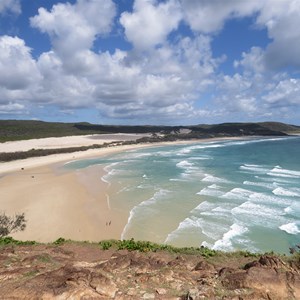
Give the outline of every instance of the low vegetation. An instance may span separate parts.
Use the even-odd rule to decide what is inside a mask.
[[[46,149],[32,149],[27,151],[9,152],[4,152],[0,153],[0,162],[6,162],[20,159],[24,159],[32,157],[38,157],[56,154],[70,153],[80,151],[85,151],[91,149],[98,149],[107,147],[109,144],[105,143],[101,145],[96,144],[91,146],[73,147],[66,148]]]
[[[4,152],[0,153],[0,162],[7,162],[20,159],[24,159],[32,157],[40,157],[54,154],[71,153],[78,151],[85,151],[91,149],[97,149],[120,145],[125,145],[145,143],[165,142],[181,140],[194,140],[206,138],[221,137],[252,136],[282,136],[295,133],[300,132],[300,127],[278,123],[227,123],[216,125],[204,125],[185,127],[155,126],[110,126],[86,124],[56,123],[49,123],[33,121],[40,125],[35,128],[33,123],[29,123],[30,125],[25,126],[25,130],[28,130],[28,134],[21,134],[24,129],[20,129],[22,122],[26,123],[32,121],[1,121],[0,119],[0,124],[4,123],[3,127],[0,126],[0,142],[3,141],[18,139],[22,137],[21,139],[53,136],[57,136],[55,129],[59,131],[59,136],[74,134],[109,133],[119,132],[124,133],[141,133],[152,132],[152,136],[140,138],[135,141],[114,142],[87,146],[50,149],[32,149],[27,151],[23,151],[7,153]],[[182,128],[190,131],[180,132]],[[14,124],[16,122],[16,124],[10,128],[10,123]],[[49,132],[45,129],[49,125]],[[77,128],[74,132],[71,127]],[[29,138],[29,131],[32,130]],[[44,124],[41,127],[40,123]],[[20,130],[20,137],[18,134]]]
[[[85,241],[83,242],[78,242],[60,237],[48,245],[60,246],[66,244],[75,244],[97,246],[102,250],[110,250],[117,251],[121,250],[134,251],[145,253],[166,252],[171,254],[186,255],[193,255],[200,256],[204,258],[208,258],[224,260],[229,259],[235,259],[243,257],[246,258],[259,258],[261,255],[276,256],[288,261],[294,261],[300,264],[300,244],[290,248],[290,255],[289,256],[277,254],[273,252],[259,253],[251,253],[253,252],[239,250],[231,252],[225,252],[208,248],[203,246],[199,247],[177,247],[166,244],[159,244],[148,241],[140,241],[132,239],[128,240],[104,240],[97,243]],[[17,240],[9,236],[0,236],[0,246],[11,245],[43,245],[35,241],[25,241]]]
[[[147,252],[166,251],[172,253],[191,254],[195,254],[200,255],[206,257],[211,257],[217,255],[219,251],[212,250],[208,248],[204,247],[188,247],[180,248],[165,244],[158,244],[147,241],[135,241],[133,238],[129,240],[106,240],[99,243],[100,247],[104,250],[107,250],[111,248],[119,250],[137,251],[142,252]]]
[[[256,135],[281,135],[287,133],[291,134],[300,132],[300,127],[276,122],[248,123],[228,123],[213,125],[174,126],[124,126],[102,125],[98,125],[87,123],[71,123],[49,122],[25,120],[0,120],[0,142],[52,137],[58,137],[76,135],[103,134],[108,133],[162,133],[166,135],[172,135],[180,133],[184,130],[190,131],[191,136],[195,136],[197,137],[207,135]]]
[[[0,246],[11,245],[34,245],[39,244],[35,241],[23,241],[17,240],[9,236],[4,236],[6,237],[0,237]]]

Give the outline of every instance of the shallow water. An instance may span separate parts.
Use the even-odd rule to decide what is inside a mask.
[[[105,165],[106,175],[101,179],[109,183],[109,195],[111,208],[128,213],[128,222],[123,231],[122,238],[133,238],[182,246],[197,246],[204,245],[216,249],[227,250],[274,251],[287,254],[290,247],[300,243],[300,137],[281,138],[216,141],[194,144],[167,146],[135,150],[112,155],[101,159],[85,160],[70,163],[65,167],[75,169],[97,164]]]

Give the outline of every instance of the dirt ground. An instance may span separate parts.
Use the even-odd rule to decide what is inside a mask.
[[[0,299],[167,299],[268,299],[300,299],[300,261],[294,260],[289,262],[278,257],[265,255],[260,257],[222,256],[211,257],[207,259],[198,255],[180,255],[163,251],[142,253],[135,251],[130,252],[126,250],[101,250],[98,244],[72,243],[58,245],[0,246]]]

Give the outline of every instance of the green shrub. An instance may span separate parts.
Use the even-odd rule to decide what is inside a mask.
[[[171,253],[192,254],[200,255],[204,257],[211,257],[216,255],[220,252],[204,247],[196,248],[192,247],[178,248],[170,245],[164,244],[158,244],[147,241],[135,241],[133,238],[129,240],[107,240],[99,242],[100,247],[104,250],[107,250],[113,247],[118,250],[125,250],[132,251],[147,252],[166,251]]]
[[[34,245],[38,243],[34,241],[22,241],[16,240],[11,237],[0,237],[0,245]]]
[[[52,243],[56,245],[60,245],[66,242],[67,241],[63,238],[61,237],[59,238],[55,241]]]
[[[110,249],[113,245],[114,244],[110,241],[102,241],[99,243],[102,249],[102,250],[106,250]]]

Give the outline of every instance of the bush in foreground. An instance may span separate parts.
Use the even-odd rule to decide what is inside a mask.
[[[162,244],[158,244],[147,241],[135,241],[133,238],[129,240],[105,240],[98,243],[103,250],[107,250],[111,248],[119,250],[138,251],[143,252],[147,252],[166,251],[172,253],[193,254],[197,254],[206,257],[212,257],[218,254],[220,252],[204,247],[190,247],[178,248],[170,245]]]

